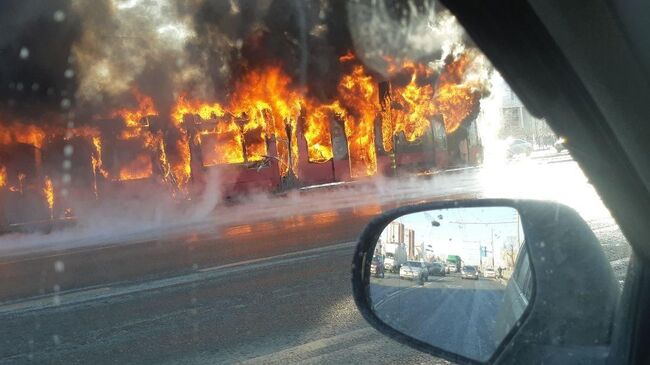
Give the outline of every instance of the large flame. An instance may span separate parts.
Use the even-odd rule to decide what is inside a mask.
[[[47,136],[46,131],[42,128],[32,124],[12,123],[7,124],[0,124],[0,144],[7,145],[13,143],[21,143],[31,145],[39,149],[42,148],[44,140]]]
[[[433,71],[425,65],[412,62],[407,60],[398,65],[392,62],[388,70],[392,74],[406,74],[409,81],[404,87],[394,82],[389,94],[384,96],[382,114],[382,140],[385,151],[393,151],[393,136],[402,133],[407,141],[412,142],[416,141],[430,130],[430,119],[437,112],[433,100],[434,89],[431,80]]]
[[[476,85],[463,82],[465,78],[468,68],[476,56],[473,52],[464,52],[456,59],[445,66],[438,80],[434,100],[438,112],[442,117],[445,127],[446,132],[449,134],[457,130],[463,122],[472,112],[478,104],[480,95],[476,90]]]
[[[203,166],[257,162],[270,157],[279,159],[280,175],[297,174],[299,157],[308,159],[310,163],[323,163],[333,158],[333,143],[330,127],[333,120],[342,121],[347,142],[351,177],[355,178],[375,175],[378,169],[375,140],[375,122],[380,121],[384,151],[393,151],[394,136],[403,134],[407,142],[414,142],[431,131],[431,119],[438,118],[443,122],[447,133],[453,133],[472,115],[479,103],[481,85],[467,80],[476,57],[475,53],[466,51],[448,59],[439,72],[425,64],[406,60],[398,61],[388,60],[388,80],[380,80],[368,71],[351,52],[341,57],[342,67],[347,70],[337,81],[336,93],[324,101],[309,95],[308,90],[299,88],[280,66],[275,65],[246,70],[232,83],[232,87],[221,102],[210,102],[189,98],[186,93],[178,97],[169,114],[158,119],[158,109],[152,98],[133,88],[134,105],[103,114],[122,120],[116,142],[139,146],[121,166],[105,165],[103,153],[104,141],[111,147],[109,135],[92,126],[61,128],[58,124],[42,125],[13,122],[0,124],[0,145],[19,143],[31,145],[36,149],[36,166],[40,166],[41,150],[51,136],[63,135],[66,140],[73,136],[86,138],[92,145],[89,158],[92,168],[94,194],[98,196],[98,179],[121,181],[149,178],[156,174],[164,182],[185,193],[192,177],[193,154],[198,145]],[[0,188],[23,192],[26,173],[18,171],[7,177],[7,167],[0,165]],[[54,193],[51,179],[46,178],[43,191],[53,216]],[[299,136],[307,143],[307,156],[297,156]],[[268,142],[274,138],[277,148],[277,156],[269,156]],[[15,175],[18,186],[10,186]]]
[[[306,116],[304,120],[303,135],[307,143],[308,157],[310,162],[324,162],[333,158],[332,138],[330,128],[330,122],[334,115],[335,109],[330,105],[324,105],[314,102],[306,103]]]
[[[278,66],[271,66],[258,70],[250,70],[237,82],[229,104],[232,114],[247,121],[243,131],[250,141],[246,146],[246,154],[249,161],[261,160],[266,153],[265,135],[272,135],[276,137],[281,172],[285,176],[289,170],[297,171],[298,161],[298,151],[296,131],[298,118],[300,117],[303,101],[302,94],[291,88],[291,79]],[[289,144],[291,148],[291,156],[289,152]]]
[[[210,166],[227,163],[240,163],[244,162],[244,154],[242,136],[240,128],[232,117],[222,118],[216,122],[215,127],[209,130],[200,131],[199,137],[201,144],[204,148],[202,149],[203,155],[203,162],[204,166]]]
[[[357,177],[370,176],[375,174],[377,169],[376,152],[374,137],[374,122],[379,112],[378,86],[371,76],[367,74],[361,65],[355,65],[350,73],[343,76],[338,86],[339,97],[342,106],[338,112],[340,116],[344,121],[345,131],[347,138],[349,154],[351,177]]]
[[[152,176],[153,170],[152,154],[160,155],[160,151],[157,151],[159,144],[156,138],[148,128],[149,124],[148,117],[156,116],[158,113],[151,97],[141,94],[137,88],[133,88],[132,93],[138,104],[135,108],[127,108],[119,109],[113,112],[112,117],[121,117],[125,125],[125,127],[119,137],[122,140],[139,140],[144,150],[138,152],[132,160],[124,163],[119,169],[119,173],[116,179],[122,181],[148,178]],[[96,150],[102,150],[97,145],[95,144]]]

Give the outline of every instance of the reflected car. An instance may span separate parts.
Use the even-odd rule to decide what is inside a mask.
[[[423,281],[428,281],[428,270],[425,264],[421,262],[413,261],[408,261],[400,267],[399,276],[400,274],[400,279],[409,279],[411,280],[420,279]]]
[[[496,273],[494,269],[492,268],[486,268],[483,273],[483,277],[488,278],[496,278]]]
[[[461,275],[462,279],[471,279],[478,280],[479,278],[479,274],[477,269],[473,266],[464,266],[461,270]]]
[[[371,275],[375,277],[382,278],[384,278],[385,274],[384,267],[383,263],[380,257],[374,257],[371,263],[370,270]]]
[[[432,275],[441,276],[445,276],[446,274],[446,268],[444,264],[438,262],[434,262],[429,265],[429,274]]]

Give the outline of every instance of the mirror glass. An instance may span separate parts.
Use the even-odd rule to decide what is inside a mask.
[[[437,347],[480,361],[487,361],[507,334],[522,316],[532,295],[533,281],[527,254],[523,245],[525,241],[518,211],[509,207],[470,207],[427,211],[408,214],[398,218],[385,227],[377,242],[370,268],[371,277],[369,291],[371,307],[380,320],[404,334]]]

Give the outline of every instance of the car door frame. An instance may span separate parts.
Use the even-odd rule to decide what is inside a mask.
[[[639,171],[639,166],[650,166],[650,154],[646,151],[650,142],[650,134],[643,124],[650,120],[650,110],[638,96],[639,90],[625,90],[625,84],[635,85],[641,80],[642,84],[650,84],[650,78],[632,63],[627,67],[616,67],[617,79],[591,75],[591,79],[585,79],[584,64],[598,60],[580,59],[567,45],[567,40],[557,39],[559,34],[569,38],[580,29],[585,54],[600,58],[606,57],[630,59],[625,47],[626,38],[617,27],[621,21],[608,1],[598,0],[594,2],[553,0],[547,2],[506,0],[489,1],[463,0],[440,0],[457,18],[474,42],[485,54],[533,115],[544,118],[555,132],[571,141],[566,147],[594,186],[609,209],[634,250],[614,323],[614,328],[609,361],[613,363],[644,363],[650,359],[650,349],[642,343],[650,334],[650,311],[645,310],[650,302],[650,244],[646,241],[650,233],[647,223],[650,219],[650,191],[647,171]],[[594,90],[594,84],[605,90],[616,90],[618,95],[607,105],[597,102],[598,95]],[[634,112],[633,117],[620,116],[614,120],[607,111],[608,107],[614,109],[627,107]],[[623,44],[620,54],[607,54],[605,46],[617,41]],[[619,132],[616,128],[627,128],[637,132],[634,140]],[[606,39],[589,39],[590,24],[596,37],[603,34],[610,36]],[[639,144],[645,144],[645,154],[637,152]],[[572,47],[580,47],[581,43],[573,41]],[[574,13],[566,10],[580,9]]]

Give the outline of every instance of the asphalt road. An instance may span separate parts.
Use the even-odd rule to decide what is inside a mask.
[[[496,320],[504,298],[505,285],[501,280],[481,277],[477,280],[462,279],[459,274],[453,273],[443,277],[430,276],[428,281],[423,286],[412,280],[401,280],[394,274],[389,274],[383,278],[375,278],[371,280],[370,294],[374,309],[379,318],[392,327],[402,332],[427,343],[434,344],[445,350],[483,361],[490,357],[498,345],[495,328]]]
[[[408,201],[419,201],[470,195],[555,198],[574,206],[590,224],[600,239],[619,279],[623,279],[630,249],[606,209],[593,209],[600,201],[585,189],[586,182],[572,162],[541,165],[536,162],[513,167],[514,175],[470,171],[451,176],[438,176],[426,181],[401,182],[399,186],[387,184],[372,191],[348,191],[341,195],[321,197],[317,204],[304,199],[287,200],[283,206],[258,204],[226,224],[196,228],[154,239],[135,240],[5,256],[0,261],[0,363],[37,363],[70,364],[103,363],[297,363],[445,363],[387,339],[368,326],[358,313],[351,298],[350,265],[354,240],[365,223],[381,211]],[[558,197],[539,192],[540,183],[560,193]],[[564,177],[556,182],[534,180],[548,174]],[[263,218],[253,220],[255,211]]]

